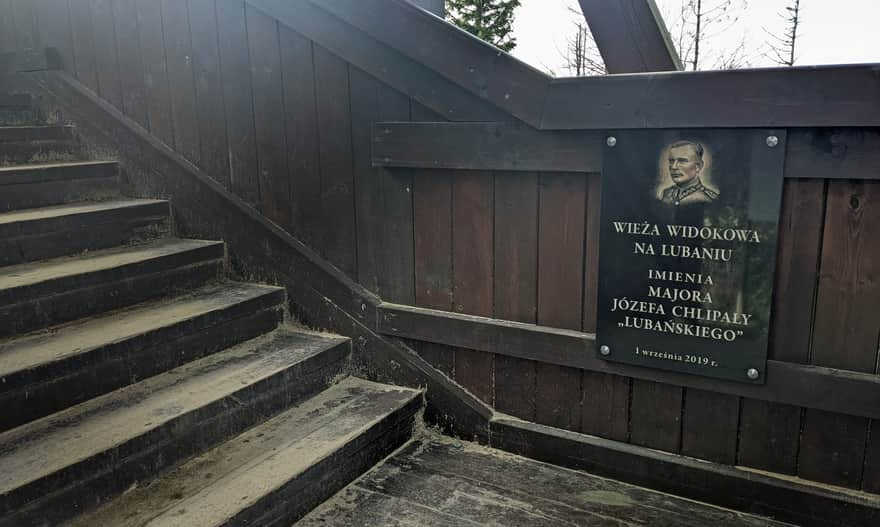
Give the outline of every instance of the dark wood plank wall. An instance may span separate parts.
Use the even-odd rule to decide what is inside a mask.
[[[281,226],[304,241],[386,301],[590,332],[594,332],[600,175],[583,173],[490,172],[437,169],[381,169],[370,166],[371,123],[382,121],[443,121],[442,116],[422,104],[430,93],[412,99],[381,80],[412,68],[363,71],[300,33],[237,0],[71,0],[60,5],[49,1],[0,0],[0,51],[41,44],[57,47],[65,68],[93,90]],[[739,464],[874,492],[880,491],[880,423],[858,418],[429,343],[412,342],[424,357],[498,410],[520,418],[728,464]],[[805,154],[800,147],[789,150],[787,171],[814,171],[815,179],[786,179],[769,354],[776,360],[878,373],[878,309],[880,295],[880,181],[827,180],[825,170],[840,168],[822,149],[820,162],[800,162]],[[824,131],[801,130],[798,145],[827,143]],[[859,172],[880,170],[869,158],[845,166],[855,179]],[[859,141],[880,145],[880,134],[868,132]]]

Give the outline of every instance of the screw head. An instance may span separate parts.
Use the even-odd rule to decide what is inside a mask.
[[[778,137],[774,135],[771,135],[766,138],[766,142],[767,146],[772,148],[778,145],[779,141]]]
[[[600,354],[604,356],[606,356],[610,355],[611,351],[610,347],[606,345],[601,345],[600,348]]]
[[[616,137],[612,136],[608,136],[606,139],[606,143],[609,147],[613,147],[617,144],[617,140]]]
[[[760,374],[758,370],[755,368],[749,368],[747,371],[747,377],[752,380],[754,380],[758,379]]]

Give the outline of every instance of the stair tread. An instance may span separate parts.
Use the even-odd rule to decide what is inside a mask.
[[[70,323],[0,343],[0,379],[17,372],[34,368],[75,355],[85,354],[92,350],[189,319],[193,319],[215,310],[221,310],[229,306],[281,289],[277,287],[243,283],[229,282],[221,284],[208,286],[170,300],[166,299],[152,301],[129,308]]]
[[[43,170],[57,168],[73,167],[92,166],[97,166],[116,165],[117,161],[58,161],[60,162],[40,163],[34,163],[10,165],[0,166],[0,179],[6,173],[17,173],[21,172]]]
[[[167,203],[167,200],[143,199],[126,198],[128,199],[115,199],[103,201],[80,202],[17,210],[0,214],[0,225],[31,221],[36,221],[72,215],[93,213],[116,209],[120,209],[150,205],[158,203]]]
[[[216,241],[170,238],[165,238],[142,244],[119,247],[72,256],[66,256],[43,261],[31,262],[0,268],[0,291],[13,288],[29,286],[34,284],[64,277],[116,268],[138,262],[143,262],[212,245],[222,245],[223,242]]]
[[[259,382],[340,344],[347,339],[282,328],[271,333],[198,360],[0,434],[0,496],[99,454],[110,451],[183,415],[235,394],[244,387]]]
[[[100,525],[131,526],[223,525],[225,521],[304,472],[395,411],[413,402],[422,392],[413,389],[389,386],[350,377],[305,402],[187,462],[153,483],[129,492],[92,513],[73,522],[74,526]]]

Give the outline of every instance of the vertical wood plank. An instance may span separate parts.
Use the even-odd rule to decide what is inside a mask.
[[[12,7],[15,34],[16,36],[16,46],[18,50],[32,50],[38,48],[40,38],[35,16],[33,0],[13,0]]]
[[[871,424],[870,433],[870,439],[866,455],[862,487],[864,491],[880,494],[880,420],[874,419]]]
[[[207,174],[225,187],[229,189],[229,159],[227,153],[226,118],[222,90],[217,26],[214,0],[188,0],[188,10],[192,51],[192,67],[195,91],[196,117],[200,145],[199,158],[199,165]]]
[[[534,173],[512,173],[496,178],[495,196],[494,285],[494,317],[529,323],[537,323],[538,175]],[[495,406],[497,410],[527,420],[535,420],[536,383],[536,362],[519,358],[495,355]]]
[[[620,441],[628,441],[630,378],[616,375],[584,371],[583,376],[582,417],[581,430],[586,433]],[[587,194],[584,261],[584,285],[583,332],[596,332],[598,281],[599,242],[601,193],[601,174],[591,174],[587,176]]]
[[[281,26],[280,33],[286,114],[286,132],[288,140],[288,159],[290,183],[290,204],[293,234],[318,252],[323,252],[323,241],[321,235],[322,208],[321,197],[321,181],[312,42],[287,27]]]
[[[222,91],[224,103],[226,123],[230,190],[248,203],[255,206],[259,203],[259,191],[253,94],[251,78],[244,5],[242,0],[216,0],[216,7]]]
[[[878,359],[878,341],[876,306],[880,304],[880,247],[876,242],[880,237],[880,184],[875,181],[858,181],[836,180],[828,183],[827,200],[811,360],[812,364],[863,372],[875,372]],[[861,485],[869,422],[866,418],[838,415],[810,409],[805,412],[799,460],[799,475],[809,479],[855,488]]]
[[[69,0],[71,24],[71,31],[74,53],[75,70],[77,79],[96,93],[98,92],[98,84],[96,59],[93,36],[91,13],[91,0]],[[161,24],[159,24],[159,34],[161,38]],[[139,0],[144,4],[146,0]]]
[[[261,212],[278,225],[286,229],[290,228],[289,188],[285,126],[284,120],[280,117],[284,114],[279,34],[277,21],[248,6],[246,12],[255,122]]]
[[[539,325],[578,330],[582,327],[585,207],[586,203],[586,176],[582,174],[541,174],[540,178],[537,316]],[[547,364],[537,364],[536,369],[536,384],[537,388],[536,417],[537,422],[564,429],[579,430],[581,423],[582,370]]]
[[[122,111],[128,116],[146,128],[149,126],[147,115],[147,98],[143,64],[140,45],[137,12],[135,0],[116,0],[112,1],[115,32],[122,37],[117,39],[117,51],[122,107]]]
[[[740,399],[735,396],[688,388],[685,398],[682,414],[682,427],[681,450],[682,454],[719,463],[732,465],[736,463]]]
[[[349,83],[347,63],[322,47],[314,45],[314,56],[321,174],[324,253],[328,260],[352,277],[357,277],[357,250],[352,153],[351,118],[349,103]]]
[[[494,178],[492,173],[479,171],[456,172],[453,182],[453,299],[456,312],[484,316],[492,316],[493,228]],[[487,404],[494,404],[494,377],[493,354],[475,350],[456,349],[455,379]]]
[[[196,113],[194,77],[192,65],[192,50],[187,2],[179,0],[162,0],[161,5],[167,68],[172,112],[172,124],[176,151],[195,164],[199,165],[200,146]]]
[[[631,402],[631,419],[630,440],[634,444],[671,452],[679,452],[681,429],[680,423],[682,404],[682,391],[680,387],[645,380],[633,379]]]
[[[12,6],[13,0],[0,0],[0,52],[13,52],[17,48],[14,16]]]
[[[797,407],[749,399],[743,399],[740,429],[740,443],[738,457],[738,464],[786,474],[795,474],[797,470],[797,456],[800,437],[801,409]]]
[[[147,97],[147,113],[150,132],[169,146],[174,146],[174,138],[171,117],[171,106],[165,56],[161,11],[155,1],[147,0],[137,0],[137,11],[140,42],[144,71],[144,78]],[[78,72],[80,68],[80,56],[78,51],[76,57]]]
[[[825,199],[825,181],[821,179],[786,179],[784,183],[777,255],[776,275],[770,324],[768,356],[777,360],[800,363],[809,363],[810,342],[821,245]],[[797,472],[797,455],[801,429],[801,408],[756,400],[745,400],[742,406],[739,463],[756,468],[791,474]]]
[[[99,93],[101,97],[112,104],[119,110],[123,110],[122,93],[119,70],[113,8],[111,0],[91,0],[93,36],[95,51],[95,60],[97,72]]]
[[[36,14],[37,26],[40,30],[41,46],[55,48],[61,62],[60,66],[63,70],[75,74],[75,67],[73,57],[73,46],[71,37],[70,16],[68,1],[58,2],[54,0],[36,0],[34,9]],[[2,14],[0,14],[0,34],[4,31]],[[3,49],[3,36],[0,36],[0,50]],[[3,2],[0,2],[0,9],[2,9]]]

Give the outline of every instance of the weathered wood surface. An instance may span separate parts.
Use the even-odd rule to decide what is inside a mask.
[[[453,444],[445,438],[428,438],[412,442],[297,523],[306,527],[323,526],[397,525],[406,522],[426,526],[490,525],[528,525],[541,526],[594,525],[620,527],[643,524],[659,527],[746,526],[783,526],[787,524],[687,500],[581,472],[576,472],[469,444]]]

